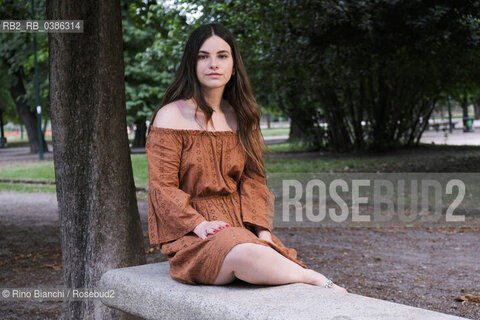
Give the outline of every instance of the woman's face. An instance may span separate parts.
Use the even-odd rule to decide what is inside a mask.
[[[213,35],[203,43],[198,53],[197,60],[196,71],[197,77],[202,87],[210,89],[224,87],[230,79],[233,71],[233,58],[229,44],[221,38],[215,35]]]

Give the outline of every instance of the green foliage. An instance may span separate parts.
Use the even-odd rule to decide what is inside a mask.
[[[186,38],[193,29],[193,26],[187,24],[185,16],[180,15],[181,9],[169,8],[165,7],[161,4],[146,3],[139,1],[128,4],[128,9],[123,11],[123,30],[127,112],[127,123],[149,120],[153,111],[159,104],[166,89],[173,79],[176,70],[179,64]]]
[[[22,98],[34,111],[36,105],[34,77],[34,62],[33,37],[35,36],[37,40],[37,56],[39,71],[40,98],[42,107],[43,115],[49,117],[49,85],[48,76],[49,72],[48,67],[48,39],[47,34],[39,33],[0,33],[0,68],[1,72],[0,77],[0,94],[1,98],[0,106],[7,114],[7,121],[19,122],[19,118],[14,108],[13,100],[9,92],[10,88],[16,84],[16,80],[15,73],[20,70],[23,74],[26,93]],[[23,20],[32,19],[31,6],[31,1],[8,1],[4,0],[0,2],[0,18],[7,19]],[[46,4],[45,0],[35,0],[35,19],[46,19]]]
[[[9,79],[7,76],[8,71],[6,66],[0,63],[0,110],[2,111],[3,119],[4,123],[10,122],[19,122],[19,117],[15,107],[15,105],[10,93],[7,88],[9,88],[9,82],[8,84]]]
[[[436,2],[375,0],[359,1],[317,1],[239,0],[217,1],[195,0],[176,2],[169,6],[164,2],[134,0],[122,2],[127,120],[129,124],[142,122],[149,119],[178,68],[187,37],[199,24],[221,22],[235,34],[256,97],[264,112],[289,116],[293,123],[291,135],[299,134],[309,149],[330,148],[338,151],[357,149],[386,149],[404,145],[417,144],[435,105],[449,94],[459,101],[478,99],[480,84],[480,1],[444,1]],[[13,105],[9,92],[14,72],[22,68],[25,75],[24,83],[27,93],[24,98],[32,108],[35,104],[34,94],[32,34],[6,34],[0,34],[0,99],[0,106],[8,119],[15,120]],[[48,44],[46,35],[37,34],[42,106],[48,107]],[[30,1],[14,1],[0,0],[0,15],[5,19],[26,19],[30,17]],[[45,0],[36,1],[36,19],[44,18]],[[196,12],[199,7],[204,14],[196,20],[188,21],[187,14]]]
[[[205,6],[202,22],[216,21],[224,23],[238,38],[258,100],[263,105],[271,105],[284,111],[304,134],[305,140],[314,146],[331,148],[339,151],[355,149],[386,149],[404,145],[417,144],[436,102],[443,93],[452,89],[456,84],[478,79],[478,67],[480,30],[480,1],[435,2],[375,0],[359,1],[277,1],[273,0],[220,2],[199,0],[191,2]]]

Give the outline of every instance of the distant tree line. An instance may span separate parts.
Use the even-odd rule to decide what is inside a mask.
[[[264,113],[283,114],[292,120],[290,141],[302,141],[314,149],[329,149],[339,151],[364,150],[382,150],[418,144],[434,108],[445,104],[448,95],[459,102],[468,117],[468,105],[474,104],[477,118],[480,113],[480,1],[399,1],[377,0],[355,1],[191,0],[167,7],[154,1],[121,1],[127,111],[127,123],[136,125],[135,146],[144,146],[147,122],[178,67],[187,35],[198,25],[215,21],[225,24],[236,36],[258,101]],[[34,109],[31,34],[1,34],[0,63],[0,98],[0,108],[10,119],[15,118],[26,125],[33,152],[38,150]],[[48,114],[48,42],[39,35],[39,58],[41,77],[41,97]],[[29,18],[29,1],[0,1],[0,14],[5,17]],[[201,5],[203,14],[196,20],[188,22],[187,15],[195,13]],[[44,17],[45,3],[38,0],[38,18]]]
[[[200,1],[192,1],[205,7],[202,22],[224,20],[240,40],[260,103],[278,107],[293,120],[291,139],[301,139],[315,148],[329,148],[337,151],[362,150],[381,150],[417,144],[435,107],[449,95],[461,102],[464,109],[473,102],[480,112],[480,1],[400,1],[378,0],[356,1],[228,1]]]

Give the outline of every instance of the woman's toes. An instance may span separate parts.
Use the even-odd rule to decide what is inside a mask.
[[[348,293],[348,291],[344,288],[334,284],[333,287],[334,290],[341,292]]]

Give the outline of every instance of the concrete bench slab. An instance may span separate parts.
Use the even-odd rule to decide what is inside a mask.
[[[170,278],[168,262],[157,263],[110,270],[101,277],[98,288],[115,290],[115,298],[103,298],[102,302],[106,305],[145,319],[232,319],[327,319],[331,320],[394,319],[450,320],[463,318],[350,293],[342,293],[302,283],[274,286],[253,285],[240,281],[225,286],[195,285],[182,284]]]

